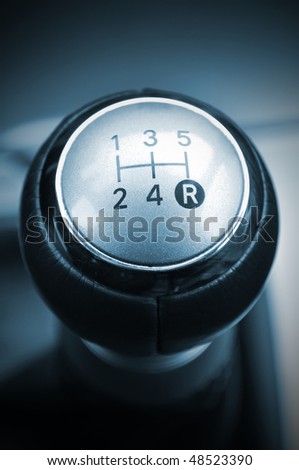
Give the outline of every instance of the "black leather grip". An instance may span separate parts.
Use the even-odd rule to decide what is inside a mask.
[[[22,199],[20,240],[23,254],[30,271],[42,295],[52,309],[66,325],[83,338],[122,353],[143,356],[159,353],[169,353],[186,349],[211,338],[238,321],[250,308],[261,291],[273,261],[278,233],[278,216],[275,196],[269,175],[255,148],[241,130],[226,117],[212,108],[187,97],[151,90],[140,92],[129,92],[107,97],[90,104],[65,119],[44,144],[32,164],[25,183]],[[62,149],[72,132],[92,113],[114,102],[140,96],[162,96],[184,100],[205,109],[226,126],[238,142],[242,150],[249,168],[251,191],[247,215],[252,222],[246,229],[247,238],[243,243],[229,242],[222,251],[205,262],[198,265],[161,274],[131,272],[127,269],[120,269],[93,258],[90,252],[86,253],[74,244],[67,246],[62,242],[49,212],[50,206],[58,211],[54,183],[55,172]],[[266,239],[263,226],[259,221],[265,216],[271,216],[265,228],[270,238]],[[258,212],[258,221],[253,220],[250,210],[254,206]],[[33,232],[36,240],[32,242]]]

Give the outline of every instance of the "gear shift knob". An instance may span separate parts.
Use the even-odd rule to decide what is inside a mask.
[[[171,354],[192,348],[207,341],[242,318],[255,301],[263,286],[274,258],[277,236],[278,219],[275,197],[268,173],[256,150],[241,130],[219,112],[207,105],[184,96],[148,90],[110,96],[90,104],[64,120],[40,150],[29,172],[22,197],[21,236],[23,253],[29,268],[41,292],[56,314],[83,339],[122,354],[150,357],[157,354]]]
[[[56,189],[59,211],[67,222],[68,228],[80,241],[85,250],[89,250],[96,258],[112,263],[120,268],[165,272],[194,264],[210,256],[227,242],[232,231],[236,229],[247,208],[249,196],[249,178],[247,164],[238,143],[223,125],[204,110],[181,101],[159,97],[141,97],[117,102],[93,114],[80,125],[68,140],[61,154],[56,174]],[[192,208],[194,222],[202,221],[203,228],[196,234],[190,230]],[[213,217],[209,230],[205,230],[204,221],[208,221]]]

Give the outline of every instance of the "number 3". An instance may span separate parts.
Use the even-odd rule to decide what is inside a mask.
[[[156,137],[156,132],[153,130],[145,130],[143,134],[148,136],[148,139],[152,141],[153,142],[148,142],[144,141],[143,143],[148,146],[152,146],[156,145],[158,141]]]

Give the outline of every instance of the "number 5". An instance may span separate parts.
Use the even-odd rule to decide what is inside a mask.
[[[178,143],[182,146],[187,146],[191,144],[191,140],[189,136],[185,134],[189,134],[189,131],[179,130],[177,132]]]

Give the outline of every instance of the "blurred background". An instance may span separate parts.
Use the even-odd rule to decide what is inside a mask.
[[[19,199],[23,180],[31,160],[40,145],[63,117],[87,102],[110,93],[148,87],[183,93],[213,105],[235,120],[249,135],[264,157],[274,181],[280,206],[281,228],[279,249],[268,287],[274,327],[284,421],[287,433],[287,447],[299,449],[299,315],[298,308],[299,302],[297,269],[299,262],[297,235],[298,226],[297,215],[299,155],[299,104],[298,47],[299,43],[298,8],[295,2],[217,1],[168,0],[155,1],[59,1],[11,0],[1,9],[0,26],[1,81],[0,92],[0,307],[0,383],[20,370],[34,358],[53,347],[57,337],[57,322],[39,298],[18,257],[16,240]]]

